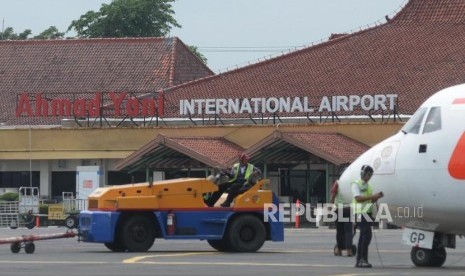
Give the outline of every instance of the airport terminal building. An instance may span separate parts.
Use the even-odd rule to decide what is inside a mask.
[[[203,178],[211,167],[230,167],[242,151],[250,154],[252,163],[261,168],[265,176],[271,180],[271,187],[284,201],[327,202],[330,186],[343,168],[371,146],[398,131],[424,100],[442,88],[465,82],[465,3],[459,0],[410,0],[395,16],[378,25],[354,33],[333,35],[325,42],[264,61],[216,75],[188,50],[179,38],[147,38],[23,41],[1,41],[0,89],[2,113],[0,119],[0,188],[38,186],[43,197],[59,197],[63,191],[75,191],[77,167],[96,165],[103,180],[99,185],[110,185],[189,176]]]

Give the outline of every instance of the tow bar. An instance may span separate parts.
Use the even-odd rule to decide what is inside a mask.
[[[66,238],[70,238],[74,237],[78,235],[75,231],[68,231],[67,232],[59,234],[34,235],[23,235],[19,237],[16,237],[0,239],[0,244],[11,244],[10,249],[12,253],[19,253],[22,247],[27,254],[32,254],[35,250],[35,246],[34,241],[45,240],[57,239]]]

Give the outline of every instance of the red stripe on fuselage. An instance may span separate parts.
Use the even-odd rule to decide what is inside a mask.
[[[457,144],[451,157],[449,161],[448,170],[449,170],[449,174],[454,178],[461,180],[465,180],[465,133],[463,133]]]
[[[452,104],[465,104],[465,98],[457,98],[456,100],[455,98]]]

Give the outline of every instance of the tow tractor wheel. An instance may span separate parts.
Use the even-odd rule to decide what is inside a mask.
[[[29,242],[25,244],[25,251],[27,254],[31,254],[34,253],[35,249],[35,244],[31,242]]]
[[[70,229],[77,228],[78,224],[78,220],[76,216],[68,216],[65,220],[65,226]]]
[[[443,265],[445,261],[447,256],[446,251],[444,247],[429,249],[422,248],[412,247],[411,253],[411,257],[412,261],[416,266],[423,267],[439,267]]]
[[[227,238],[232,250],[239,252],[255,252],[259,250],[263,245],[265,241],[266,237],[266,230],[263,222],[258,218],[252,215],[242,215],[233,220],[228,230]]]
[[[152,219],[148,216],[140,215],[136,215],[129,217],[122,223],[121,234],[121,238],[122,244],[128,251],[133,252],[145,252],[149,250],[152,246],[154,242],[156,232],[154,223],[154,219]]]
[[[224,238],[220,240],[207,240],[210,246],[218,251],[223,252],[228,252],[232,251],[231,246],[226,238]]]
[[[116,241],[115,242],[109,243],[104,243],[105,246],[109,249],[114,252],[122,252],[126,251],[126,249],[120,242]]]
[[[15,243],[11,243],[10,248],[10,249],[12,253],[19,253],[21,249],[21,245],[20,242],[13,242]]]

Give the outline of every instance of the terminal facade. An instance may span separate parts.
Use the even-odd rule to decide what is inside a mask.
[[[381,24],[353,33],[333,35],[325,42],[261,62],[216,75],[198,60],[178,38],[99,39],[44,41],[0,41],[0,51],[6,58],[0,75],[2,100],[0,155],[0,187],[38,186],[43,197],[59,197],[63,191],[76,191],[76,167],[81,166],[98,166],[104,179],[102,185],[110,185],[182,177],[205,177],[211,168],[232,166],[241,152],[247,152],[252,157],[251,162],[261,168],[265,176],[271,180],[271,188],[285,201],[320,203],[328,200],[330,186],[344,167],[371,146],[397,132],[423,101],[439,90],[465,81],[465,56],[462,49],[465,44],[465,24],[465,4],[458,0],[409,0],[398,13]]]

